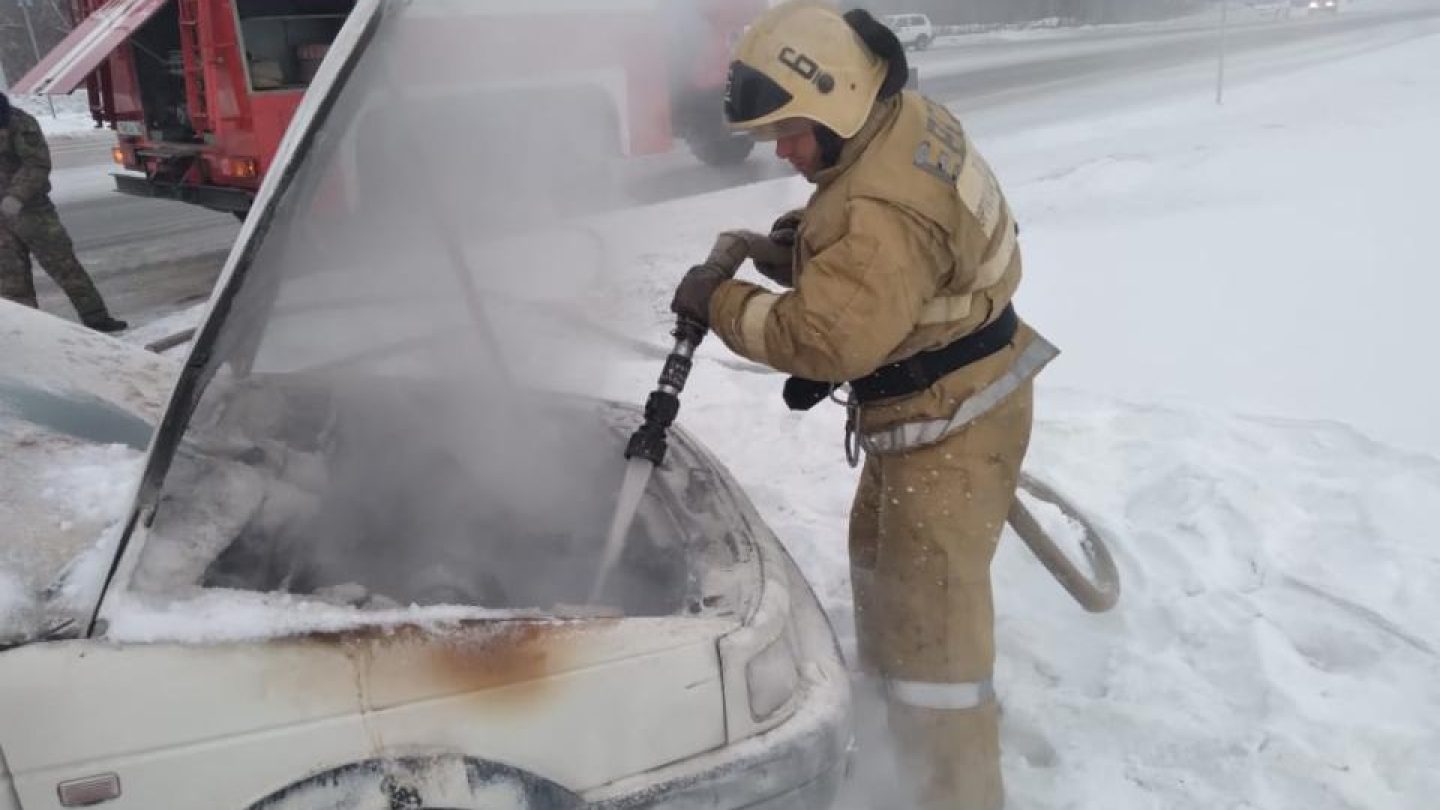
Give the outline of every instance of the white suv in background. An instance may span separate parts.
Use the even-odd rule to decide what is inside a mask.
[[[934,38],[933,24],[925,14],[900,14],[884,16],[883,22],[895,32],[904,47],[922,51],[930,46]]]

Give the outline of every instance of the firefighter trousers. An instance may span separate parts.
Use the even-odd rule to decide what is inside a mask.
[[[995,408],[935,444],[899,453],[867,457],[852,510],[849,543],[857,638],[862,667],[883,685],[889,729],[904,786],[916,794],[903,800],[919,810],[998,810],[1004,803],[999,750],[999,712],[993,689],[994,625],[990,565],[1012,503],[1031,430],[1033,391],[1028,381]]]

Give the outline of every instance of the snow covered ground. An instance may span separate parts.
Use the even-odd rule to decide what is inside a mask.
[[[84,138],[96,134],[96,129],[90,113],[86,94],[83,90],[64,96],[47,97],[41,96],[11,96],[11,102],[35,116],[48,139]],[[106,137],[114,137],[107,132]],[[53,100],[53,115],[51,106]]]
[[[929,50],[909,54],[910,63],[920,69],[921,78],[947,76],[974,70],[1031,62],[1040,48],[1052,56],[1078,57],[1093,56],[1122,56],[1129,51],[1152,49],[1158,44],[1177,44],[1206,41],[1218,57],[1221,43],[1221,6],[1225,5],[1225,34],[1235,36],[1257,26],[1277,32],[1301,30],[1309,24],[1336,25],[1337,14],[1311,13],[1304,8],[1290,9],[1288,2],[1257,4],[1217,3],[1195,14],[1167,20],[1112,24],[1058,25],[1056,19],[991,31],[938,37]],[[1358,3],[1348,0],[1343,3],[1343,21],[1423,8],[1434,0],[1368,0]]]
[[[1112,539],[1125,583],[1120,606],[1098,618],[1081,612],[1011,536],[996,561],[999,655],[997,683],[1004,705],[1005,768],[1014,808],[1257,810],[1428,809],[1440,788],[1433,752],[1440,750],[1440,543],[1440,428],[1433,419],[1440,393],[1424,349],[1437,344],[1435,246],[1428,227],[1440,171],[1432,150],[1440,134],[1440,25],[1415,22],[1408,35],[1375,52],[1339,54],[1235,85],[1223,108],[1197,98],[1037,128],[977,129],[1018,213],[1028,269],[1020,311],[1067,352],[1042,377],[1029,470],[1065,491]],[[680,417],[731,468],[802,565],[843,634],[849,636],[845,520],[856,475],[844,465],[838,408],[792,415],[779,400],[781,377],[731,359],[713,339],[702,347]],[[780,180],[619,214],[577,236],[524,247],[534,264],[573,271],[552,289],[587,286],[586,311],[599,323],[584,350],[608,355],[608,375],[584,379],[604,396],[636,402],[653,386],[660,361],[623,340],[665,347],[669,291],[720,228],[763,226],[809,193],[801,180]],[[575,247],[596,234],[605,239],[604,266],[576,275]],[[25,601],[0,573],[0,604]],[[506,307],[496,318],[534,319],[534,312]],[[544,250],[570,253],[566,261],[543,262]]]
[[[1027,313],[1071,354],[1048,375],[1052,383],[1253,413],[1339,420],[1403,449],[1440,453],[1440,425],[1432,418],[1440,387],[1426,369],[1426,347],[1439,339],[1429,303],[1439,290],[1425,190],[1440,182],[1440,163],[1431,152],[1440,132],[1440,108],[1433,101],[1440,77],[1433,34],[1362,58],[1346,58],[1232,89],[1223,109],[1198,99],[989,140],[987,149],[1011,186],[1032,275],[1025,299]]]

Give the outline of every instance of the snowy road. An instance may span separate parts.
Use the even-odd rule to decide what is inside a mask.
[[[1169,26],[1110,29],[1098,28],[1019,39],[977,39],[912,55],[924,93],[949,104],[982,137],[999,138],[1016,129],[1051,124],[1169,99],[1213,99],[1219,43],[1216,29],[1202,29],[1191,24],[1176,30]],[[1297,19],[1276,23],[1234,25],[1227,39],[1229,83],[1233,87],[1283,71],[1382,46],[1415,35],[1415,22],[1440,17],[1440,4],[1378,4],[1331,19]],[[725,172],[700,166],[683,155],[668,155],[636,162],[626,187],[631,199],[639,203],[652,203],[790,174],[789,166],[773,159],[763,145],[743,167]]]
[[[56,169],[52,172],[53,198],[75,243],[80,258],[96,280],[113,311],[134,322],[149,321],[207,298],[227,251],[238,233],[239,223],[234,217],[179,203],[131,198],[113,191],[110,158],[112,137],[107,131],[88,136],[57,139],[52,148]],[[67,300],[42,273],[36,280],[42,307],[73,319]]]

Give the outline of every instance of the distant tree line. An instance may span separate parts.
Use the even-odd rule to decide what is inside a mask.
[[[877,14],[907,13],[925,13],[936,25],[1019,24],[1030,22],[1055,21],[1059,24],[1086,24],[1134,22],[1170,18],[1195,11],[1207,5],[1206,0],[870,0],[864,3],[851,0],[844,5],[865,8]]]
[[[3,85],[7,88],[36,64],[35,48],[42,57],[57,44],[71,29],[70,2],[66,0],[0,0],[0,69],[3,73]],[[34,33],[35,43],[33,47],[24,11],[28,11],[30,26]],[[28,7],[22,10],[22,4]]]
[[[1132,22],[1168,18],[1195,11],[1212,0],[841,0],[843,6],[867,8],[878,15],[907,12],[926,13],[936,25],[996,25],[1041,22],[1060,25]],[[72,28],[71,0],[0,0],[0,69],[5,87],[27,72],[37,61],[20,5],[26,4],[38,49],[42,56],[56,45]]]

